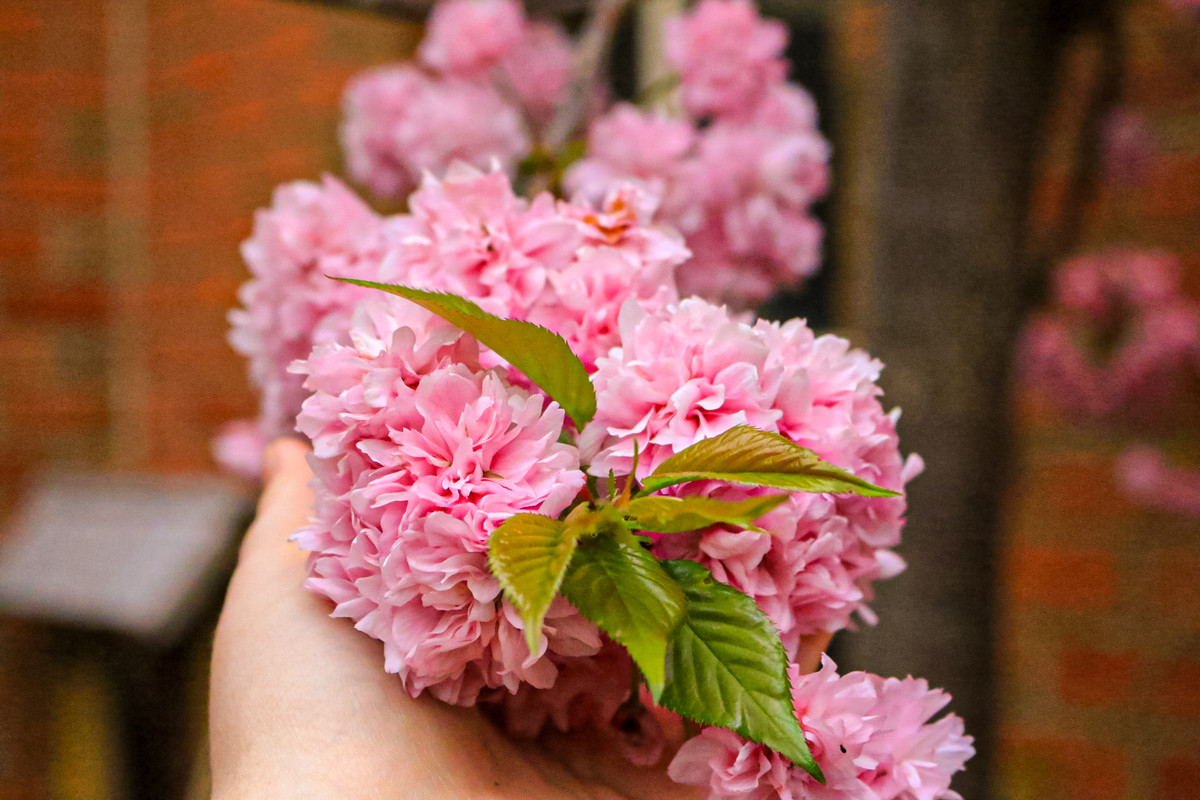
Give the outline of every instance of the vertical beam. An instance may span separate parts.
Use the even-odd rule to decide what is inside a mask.
[[[848,279],[845,309],[871,351],[889,365],[883,377],[887,404],[904,408],[900,429],[902,445],[925,456],[928,470],[909,487],[909,522],[900,552],[910,562],[907,574],[878,586],[879,627],[843,637],[839,643],[846,666],[892,675],[919,674],[954,694],[953,710],[963,716],[980,752],[955,787],[973,800],[988,797],[995,724],[995,586],[1011,429],[1008,399],[1009,364],[1017,332],[1027,310],[1030,265],[1025,243],[1029,188],[1054,60],[1046,27],[1051,0],[852,0],[843,13],[842,47],[852,92],[846,131],[852,177],[838,216]]]
[[[106,31],[105,117],[107,144],[106,249],[106,277],[110,306],[108,354],[109,434],[109,459],[111,466],[127,469],[147,468],[150,458],[150,365],[147,358],[145,291],[151,276],[149,256],[149,143],[147,95],[148,21],[147,0],[106,0]]]

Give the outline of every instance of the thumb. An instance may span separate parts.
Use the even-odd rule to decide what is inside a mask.
[[[239,559],[239,566],[267,558],[275,563],[302,561],[305,555],[287,539],[299,528],[308,522],[312,511],[313,497],[309,483],[313,476],[306,457],[310,450],[298,439],[282,438],[269,445],[264,461],[264,489],[259,501],[256,517],[243,542]]]

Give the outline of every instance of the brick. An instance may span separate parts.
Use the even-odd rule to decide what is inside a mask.
[[[37,15],[26,9],[16,9],[0,8],[0,35],[32,34],[40,31],[43,26],[43,20]]]
[[[1200,662],[1177,662],[1166,667],[1159,694],[1160,711],[1167,716],[1191,719],[1200,718]]]
[[[14,197],[40,204],[51,204],[71,208],[101,208],[106,196],[106,186],[103,176],[98,175],[76,176],[42,174],[21,176],[0,184],[0,192],[11,192]]]
[[[272,103],[263,99],[253,99],[234,105],[228,105],[219,109],[214,116],[214,122],[220,129],[224,135],[242,134],[259,130],[269,124],[272,114],[277,112]]]
[[[211,91],[230,83],[234,78],[234,74],[231,54],[226,51],[211,51],[195,55],[174,69],[167,79],[172,82],[177,81],[189,88],[199,91]]]
[[[1115,483],[1112,457],[1107,452],[1070,452],[1054,459],[1046,459],[1034,465],[1028,479],[1038,490],[1045,504],[1056,509],[1084,514],[1088,520],[1101,516],[1121,516],[1129,514],[1134,508],[1131,502]]]
[[[71,322],[102,319],[109,310],[109,297],[106,287],[93,283],[58,285],[30,285],[13,289],[4,299],[4,311],[12,320]]]
[[[268,36],[261,40],[260,47],[261,57],[268,62],[289,63],[297,59],[305,59],[319,44],[319,30],[315,25],[306,23],[282,27],[274,31]]]
[[[1173,757],[1164,761],[1160,768],[1155,800],[1195,800],[1200,789],[1200,759],[1184,757]]]
[[[1200,553],[1179,549],[1159,551],[1154,557],[1154,598],[1158,613],[1175,624],[1194,630],[1200,630],[1200,594],[1196,586],[1197,576],[1200,576]]]
[[[0,257],[18,257],[24,259],[32,259],[38,254],[38,238],[36,234],[30,231],[0,230]]]
[[[1092,550],[1073,550],[1034,546],[1026,546],[1017,549],[1011,560],[1010,589],[1013,598],[1018,604],[1051,606],[1061,608],[1086,610],[1111,608],[1117,593],[1117,572],[1114,554]]]
[[[1135,687],[1139,666],[1138,654],[1134,652],[1110,653],[1084,646],[1076,647],[1065,647],[1059,658],[1058,673],[1058,693],[1067,704],[1092,707],[1121,706],[1128,703]]]
[[[1120,749],[1097,745],[1081,739],[1068,739],[1010,730],[1005,733],[1002,754],[1006,797],[1046,800],[1123,800],[1126,780],[1126,753]]]
[[[8,100],[20,103],[34,103],[40,106],[52,97],[55,107],[102,107],[104,100],[104,83],[102,75],[62,70],[43,70],[0,73],[0,95],[9,95]]]
[[[1161,156],[1155,165],[1148,185],[1146,210],[1149,214],[1187,221],[1200,217],[1200,152]]]

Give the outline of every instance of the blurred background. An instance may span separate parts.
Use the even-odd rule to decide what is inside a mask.
[[[793,79],[814,91],[834,153],[834,193],[819,210],[828,227],[824,271],[801,293],[772,300],[767,314],[805,317],[883,358],[886,404],[902,406],[901,447],[924,455],[929,469],[913,486],[903,554],[911,569],[879,589],[879,626],[834,641],[840,666],[893,675],[917,674],[950,691],[981,751],[957,787],[968,800],[1184,800],[1200,793],[1200,503],[1132,495],[1119,481],[1118,457],[1133,442],[1149,442],[1184,467],[1200,470],[1200,407],[1194,390],[1151,425],[1072,418],[1050,392],[1015,378],[1020,331],[1047,301],[1055,265],[1118,244],[1176,255],[1184,296],[1200,300],[1200,8],[1183,0],[774,0],[762,8],[792,25]],[[226,314],[247,274],[237,249],[278,182],[343,172],[337,137],[341,87],[356,71],[409,55],[420,38],[420,3],[308,4],[278,0],[6,0],[0,7],[0,800],[206,796],[203,739],[207,646],[232,548],[254,489],[219,479],[209,451],[218,425],[256,411],[244,364],[226,344]],[[630,19],[617,45],[617,87],[637,85],[638,19]],[[140,525],[130,506],[155,509],[151,521]]]

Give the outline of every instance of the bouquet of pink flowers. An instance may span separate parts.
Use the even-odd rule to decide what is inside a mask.
[[[247,355],[263,401],[255,438],[296,430],[311,441],[316,503],[311,522],[294,539],[310,554],[308,587],[334,602],[334,613],[384,644],[384,664],[409,691],[459,705],[488,704],[513,735],[534,736],[548,726],[615,738],[635,764],[657,764],[664,756],[654,705],[692,721],[696,732],[669,762],[673,780],[708,788],[712,798],[956,798],[949,781],[974,752],[957,716],[930,721],[950,699],[921,681],[886,679],[797,663],[808,644],[861,620],[872,623],[872,583],[905,567],[895,552],[904,520],[903,486],[922,469],[919,458],[900,456],[896,420],[880,403],[879,363],[834,335],[817,336],[799,319],[780,324],[739,315],[678,289],[704,237],[679,233],[671,183],[646,174],[606,177],[593,127],[593,152],[568,174],[582,189],[574,202],[515,193],[503,159],[488,171],[429,158],[405,213],[381,218],[335,179],[283,186],[242,250],[253,274],[232,317],[234,346]],[[424,68],[369,75],[351,87],[345,134],[356,176],[387,192],[410,186],[431,149],[392,146],[415,118],[400,94],[423,82],[436,82],[437,104],[480,91],[521,114],[527,131],[554,116],[556,64],[569,58],[522,59],[532,38],[567,45],[560,32],[525,20],[510,2],[453,0],[436,10],[421,55]],[[706,0],[672,29],[689,129],[679,157],[702,159],[697,137],[763,136],[815,118],[801,96],[782,84],[782,31],[738,0]],[[776,207],[811,197],[820,180],[791,168],[803,162],[798,139],[757,175],[778,176]],[[479,131],[446,130],[447,137],[492,135],[489,105],[465,102],[459,112]],[[695,54],[718,45],[729,50],[726,73]],[[676,127],[620,107],[611,117]],[[675,147],[660,136],[647,136],[644,148]],[[711,233],[715,205],[694,230]],[[639,147],[624,133],[605,145]],[[720,44],[735,33],[744,48]]]

